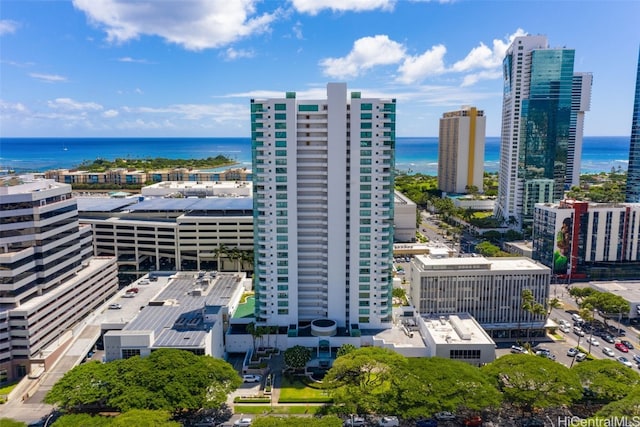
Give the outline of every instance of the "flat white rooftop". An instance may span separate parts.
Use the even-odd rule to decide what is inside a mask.
[[[467,313],[455,314],[424,318],[425,325],[428,332],[436,344],[495,344],[473,317]]]
[[[604,281],[600,282],[590,282],[590,286],[595,289],[602,292],[607,292],[618,295],[631,303],[640,303],[640,281]]]
[[[523,270],[534,271],[541,271],[550,270],[545,266],[535,262],[528,258],[524,257],[512,257],[486,258],[481,256],[475,257],[462,257],[440,258],[435,258],[423,255],[418,255],[415,257],[417,265],[423,270],[480,270],[503,271]]]

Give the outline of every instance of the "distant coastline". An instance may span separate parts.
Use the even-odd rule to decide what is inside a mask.
[[[83,162],[101,158],[112,160],[117,158],[136,159],[162,157],[172,159],[198,159],[222,155],[234,161],[238,167],[251,168],[251,138],[236,137],[226,138],[195,138],[155,137],[153,138],[0,138],[0,169],[12,169],[19,173],[30,171],[40,172],[59,168],[68,169],[76,167]],[[582,152],[581,173],[610,172],[612,168],[626,170],[628,163],[630,137],[585,137]],[[398,137],[396,141],[396,169],[410,173],[421,173],[427,175],[437,175],[438,137]],[[499,165],[500,137],[487,137],[485,147],[485,172],[497,172]]]

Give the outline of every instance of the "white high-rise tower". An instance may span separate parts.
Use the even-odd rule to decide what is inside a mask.
[[[346,83],[329,83],[326,100],[297,100],[295,92],[288,92],[284,98],[251,101],[252,144],[254,183],[254,208],[256,319],[259,324],[299,327],[318,319],[331,319],[340,327],[383,328],[391,326],[393,227],[395,120],[395,99],[362,99],[359,92],[352,92],[348,100]]]

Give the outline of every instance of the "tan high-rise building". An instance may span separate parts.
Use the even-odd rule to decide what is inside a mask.
[[[438,187],[441,191],[449,193],[468,193],[469,187],[475,186],[479,191],[483,191],[484,158],[486,119],[483,112],[475,107],[464,107],[459,110],[445,113],[440,120],[439,133],[438,178]]]

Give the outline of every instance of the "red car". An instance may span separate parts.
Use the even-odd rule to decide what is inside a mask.
[[[615,344],[615,348],[624,353],[628,353],[629,350],[628,349],[623,343],[619,342],[618,342],[616,343]]]
[[[465,418],[464,424],[465,426],[474,427],[478,427],[482,426],[483,422],[482,418],[479,416],[473,416],[466,419]]]

